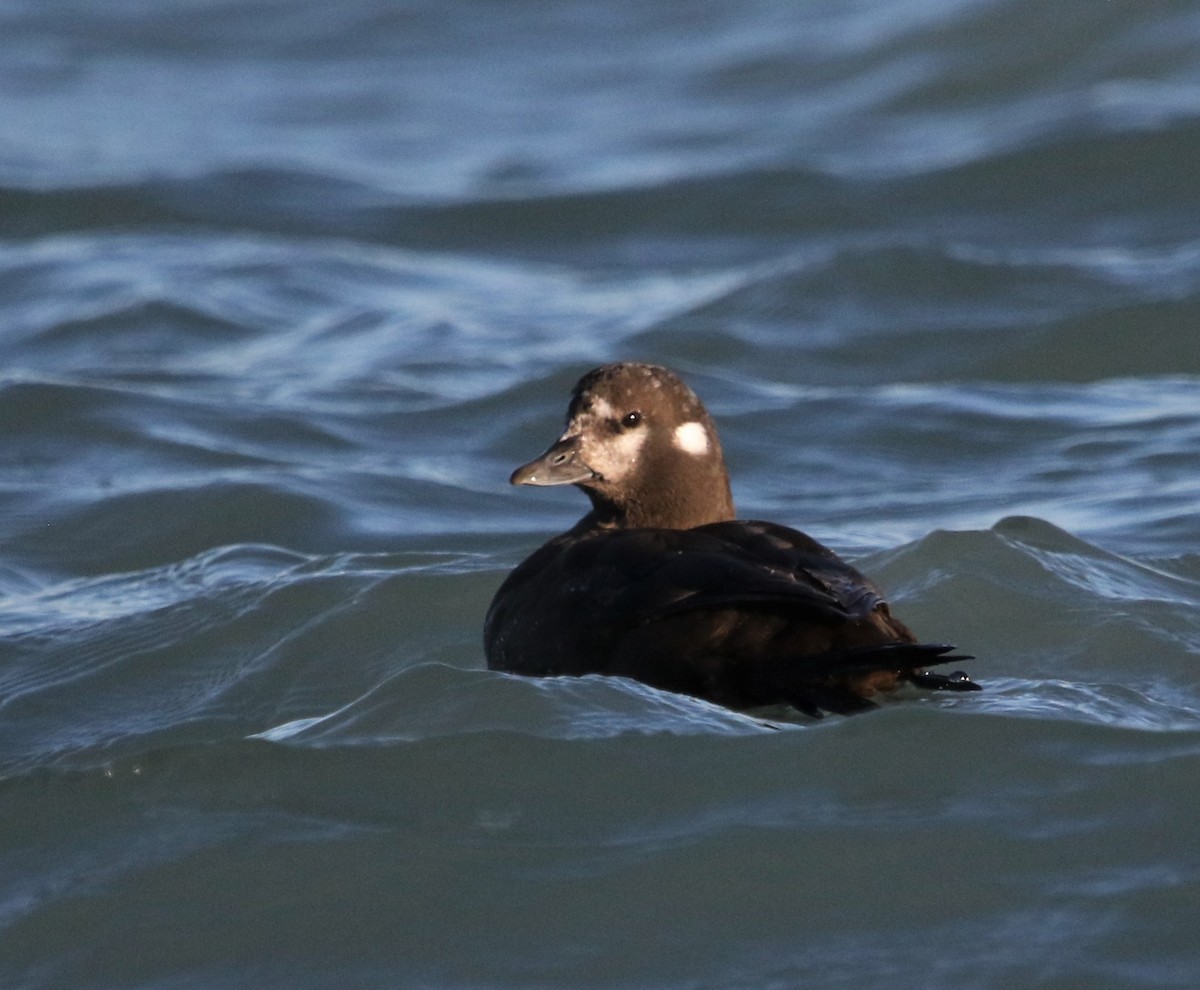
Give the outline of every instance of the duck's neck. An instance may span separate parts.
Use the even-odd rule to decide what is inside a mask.
[[[594,510],[581,520],[576,529],[581,530],[646,528],[687,529],[711,523],[732,520],[736,515],[728,482],[724,481],[719,487],[708,486],[702,487],[681,486],[675,490],[654,492],[652,498],[625,497],[619,504],[594,491],[587,491]]]

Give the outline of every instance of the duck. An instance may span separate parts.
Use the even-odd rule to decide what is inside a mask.
[[[936,673],[927,668],[970,659],[944,644],[923,642],[893,613],[880,588],[816,539],[779,523],[737,519],[725,459],[714,421],[696,394],[673,370],[650,363],[620,362],[600,366],[584,374],[571,392],[564,431],[541,455],[511,472],[510,483],[520,486],[576,486],[589,497],[591,508],[571,529],[550,539],[508,574],[493,597],[484,622],[484,647],[488,669],[535,677],[602,675],[622,677],[740,711],[787,706],[807,716],[849,715],[877,708],[880,701],[907,685],[931,691],[977,691],[981,687],[964,672]]]

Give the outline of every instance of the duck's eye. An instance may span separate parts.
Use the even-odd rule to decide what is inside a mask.
[[[626,414],[621,421],[621,426],[626,429],[630,429],[639,425],[642,420],[642,414],[637,411],[633,411]]]

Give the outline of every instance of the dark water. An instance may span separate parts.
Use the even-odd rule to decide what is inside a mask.
[[[581,2],[10,1],[0,6],[0,978],[4,988],[1193,988],[1200,984],[1200,514],[1200,6],[1182,1]],[[800,525],[861,563],[923,636],[973,652],[983,695],[902,699],[867,717],[806,722],[775,711],[755,719],[617,680],[528,681],[483,670],[480,619],[505,570],[583,510],[579,494],[508,489],[506,474],[556,435],[570,383],[590,365],[626,356],[681,369],[719,418],[741,513]]]

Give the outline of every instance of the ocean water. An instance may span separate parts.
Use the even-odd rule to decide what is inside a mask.
[[[1200,971],[1200,6],[1187,0],[753,0],[749,2],[262,0],[9,0],[0,6],[0,978],[4,988],[471,988],[763,988],[1196,988]],[[485,670],[479,626],[506,570],[584,511],[579,492],[510,489],[506,475],[556,436],[571,383],[592,365],[622,357],[668,364],[686,376],[718,418],[741,514],[800,526],[860,564],[922,636],[969,651],[981,694],[901,697],[865,716],[812,721],[780,711],[740,714],[617,679],[528,680]]]

